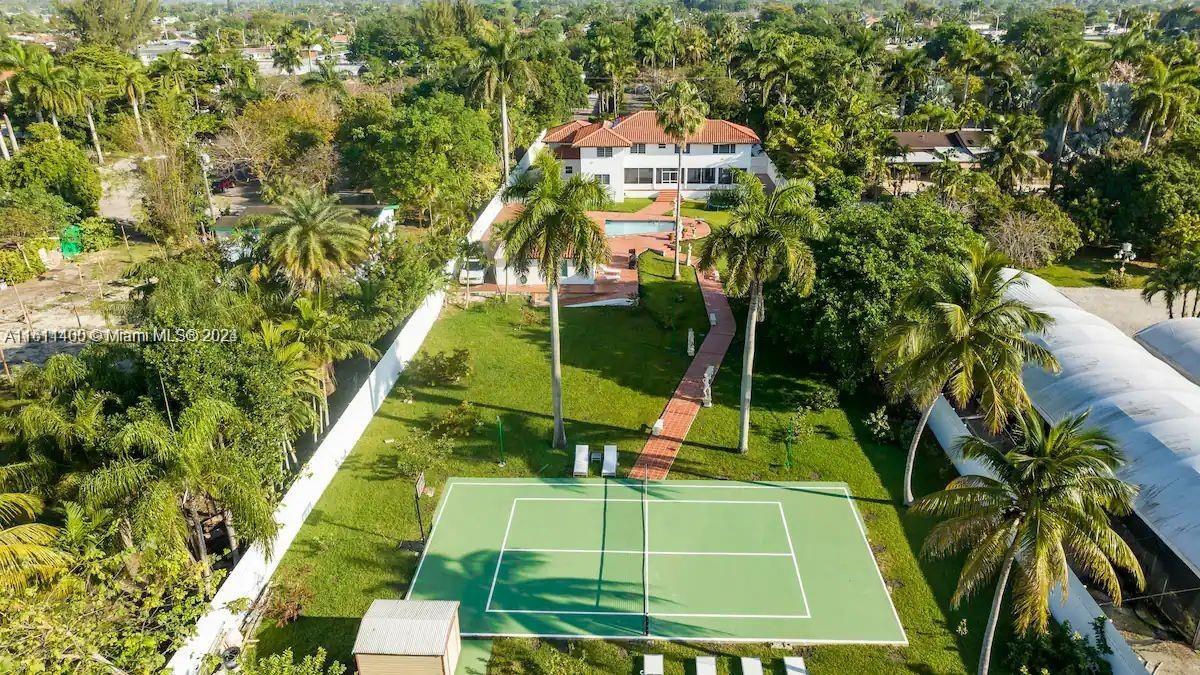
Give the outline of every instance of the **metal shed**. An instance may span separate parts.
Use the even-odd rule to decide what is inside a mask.
[[[455,601],[425,601],[376,599],[362,619],[353,649],[357,670],[360,675],[454,675],[461,650],[458,616],[459,603]]]

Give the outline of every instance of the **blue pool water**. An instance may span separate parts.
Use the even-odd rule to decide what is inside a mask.
[[[671,232],[674,228],[674,221],[644,220],[605,220],[605,226],[606,236],[612,237],[617,236]]]

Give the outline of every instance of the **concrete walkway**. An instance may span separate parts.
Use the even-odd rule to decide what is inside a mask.
[[[650,437],[629,474],[630,478],[639,479],[660,480],[666,477],[693,422],[701,407],[704,373],[709,366],[714,366],[714,375],[721,364],[735,334],[736,324],[721,282],[707,275],[698,275],[705,306],[708,312],[716,315],[716,325],[710,328],[695,357],[661,415],[665,425],[662,434]]]
[[[1141,329],[1167,319],[1166,307],[1161,295],[1155,297],[1153,303],[1147,303],[1141,298],[1140,289],[1114,289],[1102,287],[1091,287],[1077,288],[1057,287],[1058,291],[1084,309],[1108,321],[1128,335],[1132,335]],[[1178,303],[1175,313],[1178,317]]]

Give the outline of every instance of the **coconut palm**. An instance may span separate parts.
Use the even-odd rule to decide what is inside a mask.
[[[117,84],[126,97],[130,104],[133,112],[139,138],[144,140],[144,130],[140,104],[144,101],[146,92],[150,85],[150,81],[141,65],[133,60],[122,63],[116,71]]]
[[[306,352],[315,363],[319,365],[320,390],[322,397],[320,412],[325,423],[329,421],[327,400],[334,390],[336,383],[336,375],[333,366],[334,362],[356,356],[374,360],[379,358],[379,352],[367,342],[351,337],[362,333],[356,323],[343,313],[331,311],[323,297],[299,297],[292,303],[296,313],[294,320],[295,339],[304,344]]]
[[[483,40],[479,52],[479,56],[474,65],[474,85],[484,98],[491,101],[498,100],[500,106],[502,139],[502,165],[505,184],[509,180],[510,142],[510,129],[508,113],[508,98],[519,91],[528,90],[537,86],[537,78],[528,55],[514,29],[510,26]]]
[[[181,51],[171,51],[156,58],[149,68],[150,75],[156,79],[161,90],[178,94],[186,90],[189,82],[196,75],[196,67],[193,60],[184,56]]]
[[[948,154],[942,154],[940,162],[931,169],[931,178],[934,184],[934,188],[943,206],[949,206],[961,203],[967,195],[968,191],[971,186],[971,170],[963,166]]]
[[[1058,120],[1062,127],[1056,152],[1055,166],[1061,163],[1066,147],[1066,137],[1069,129],[1077,130],[1086,122],[1090,122],[1106,107],[1107,99],[1104,89],[1105,71],[1101,62],[1090,52],[1066,51],[1056,64],[1042,74],[1042,84],[1045,88],[1042,103],[1049,116]]]
[[[302,191],[281,199],[281,212],[273,218],[263,234],[261,242],[271,268],[288,279],[295,289],[307,291],[319,288],[324,281],[343,273],[365,258],[369,241],[369,230],[355,219],[353,210],[338,204],[336,197],[324,195],[316,191]]]
[[[498,240],[503,244],[510,271],[527,275],[533,262],[541,272],[549,292],[552,402],[554,425],[552,444],[556,448],[566,448],[566,436],[563,415],[559,320],[559,269],[564,259],[571,258],[578,274],[590,274],[593,268],[608,261],[611,255],[602,227],[590,217],[588,212],[602,208],[611,203],[607,188],[593,177],[574,176],[568,179],[563,176],[561,165],[550,153],[541,153],[529,170],[522,174],[502,192],[504,200],[521,202],[523,206],[518,216],[498,226]]]
[[[285,398],[290,404],[284,414],[288,422],[285,428],[278,429],[283,464],[288,467],[297,461],[293,446],[293,434],[311,429],[316,433],[322,420],[319,410],[325,401],[324,389],[322,385],[323,365],[316,360],[297,336],[297,321],[289,320],[279,324],[264,320],[260,324],[260,331],[251,336],[252,341],[270,354],[283,380],[286,394]]]
[[[67,566],[67,557],[52,546],[58,535],[58,528],[34,521],[42,509],[42,500],[35,495],[18,492],[0,492],[0,590],[10,591],[19,590],[35,582],[45,582]]]
[[[976,400],[988,428],[994,432],[1001,430],[1009,416],[1028,405],[1028,397],[1021,379],[1022,366],[1030,362],[1055,371],[1058,363],[1050,352],[1026,336],[1044,331],[1051,318],[1010,297],[1013,290],[1026,284],[1024,277],[1006,272],[1007,258],[984,244],[973,243],[960,260],[939,269],[908,291],[902,299],[900,308],[874,348],[875,367],[885,375],[889,396],[894,400],[911,399],[922,412],[908,451],[903,488],[905,505],[913,503],[911,478],[919,441],[939,395],[946,389],[953,402],[961,407]]]
[[[1175,302],[1186,289],[1187,281],[1184,276],[1180,274],[1178,267],[1170,261],[1165,261],[1160,265],[1152,269],[1149,273],[1141,292],[1142,299],[1150,304],[1156,296],[1162,295],[1167,309],[1169,319],[1173,319]]]
[[[1042,171],[1045,163],[1040,154],[1047,144],[1042,137],[1042,127],[1039,119],[1032,115],[1013,114],[998,116],[988,141],[989,151],[983,159],[982,164],[998,185],[1009,192],[1019,192],[1024,180]]]
[[[49,114],[54,127],[60,130],[59,115],[72,113],[79,108],[80,103],[78,93],[73,83],[72,73],[66,68],[56,65],[49,59],[37,61],[17,79],[16,87],[37,113],[39,120],[44,118],[44,114]]]
[[[893,57],[884,74],[884,82],[892,90],[900,93],[899,126],[903,128],[904,119],[908,111],[908,103],[911,96],[927,84],[930,76],[930,63],[923,49],[913,49],[899,52]]]
[[[104,163],[104,157],[95,124],[93,111],[98,106],[102,107],[109,98],[109,90],[105,81],[93,69],[81,67],[76,70],[74,76],[74,85],[77,90],[81,105],[87,121],[90,135],[99,165]]]
[[[336,96],[344,94],[346,90],[344,82],[334,63],[328,60],[319,62],[316,69],[305,74],[301,79],[301,85],[307,90],[322,90]]]
[[[740,404],[739,453],[748,452],[753,369],[757,325],[762,319],[764,285],[780,279],[802,295],[810,292],[815,274],[815,262],[807,240],[818,237],[821,233],[819,213],[811,204],[814,189],[807,181],[784,185],[768,196],[762,183],[755,177],[744,172],[737,172],[738,201],[731,214],[728,225],[715,228],[701,244],[699,262],[700,269],[714,268],[721,260],[726,264],[725,289],[732,295],[750,297],[745,329]]]
[[[1144,76],[1136,83],[1132,103],[1134,117],[1145,132],[1142,145],[1143,152],[1148,152],[1153,133],[1157,129],[1164,134],[1172,130],[1200,96],[1196,83],[1200,80],[1200,68],[1193,66],[1169,66],[1152,54],[1145,59],[1143,67]]]
[[[679,279],[679,257],[681,245],[682,225],[681,200],[686,181],[683,165],[683,157],[688,138],[696,134],[706,121],[707,107],[695,86],[686,80],[678,80],[668,86],[657,106],[657,121],[667,136],[675,140],[677,159],[677,175],[675,203],[674,271],[673,278]]]
[[[300,53],[301,49],[294,40],[287,40],[275,45],[272,56],[272,62],[274,67],[279,70],[288,74],[293,74],[301,68],[302,64],[302,59]]]
[[[989,51],[989,45],[981,38],[969,40],[955,46],[945,57],[945,62],[947,67],[961,72],[963,79],[963,88],[961,104],[965,104],[969,97],[972,74],[983,66]]]
[[[924,497],[913,504],[913,512],[943,518],[928,532],[921,554],[935,559],[967,553],[951,602],[956,606],[993,579],[997,578],[977,672],[984,675],[989,671],[993,641],[1004,596],[1012,576],[1013,612],[1017,631],[1044,633],[1049,622],[1049,596],[1055,586],[1065,594],[1072,567],[1084,573],[1119,606],[1122,598],[1118,569],[1130,575],[1139,590],[1144,584],[1142,571],[1130,548],[1110,526],[1109,515],[1129,514],[1137,489],[1114,475],[1124,459],[1114,440],[1100,430],[1085,428],[1087,413],[1067,417],[1048,428],[1036,414],[1028,409],[1019,416],[1014,448],[1006,450],[974,436],[963,437],[956,448],[965,459],[980,463],[989,475],[965,475],[952,480],[945,490]]]

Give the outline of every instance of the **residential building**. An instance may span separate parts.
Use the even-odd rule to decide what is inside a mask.
[[[565,174],[594,176],[609,187],[614,200],[622,201],[628,197],[650,197],[662,191],[681,189],[684,197],[702,199],[715,189],[728,188],[733,182],[733,170],[738,169],[762,174],[766,182],[770,182],[765,161],[756,161],[760,139],[750,128],[724,120],[706,119],[696,133],[685,139],[683,163],[684,175],[680,185],[676,144],[658,124],[656,111],[644,110],[614,121],[590,122],[576,120],[549,130],[543,140],[562,163]]]
[[[137,48],[136,53],[137,57],[143,66],[148,66],[159,57],[169,53],[179,51],[188,55],[199,41],[194,39],[179,38],[181,39],[158,40],[148,43]]]
[[[934,167],[947,159],[967,168],[978,168],[982,157],[988,153],[990,149],[987,144],[990,131],[975,128],[941,131],[919,132],[897,131],[892,133],[893,138],[903,153],[889,159],[889,163],[894,167],[907,167],[917,175],[913,176],[920,180],[928,180]]]

